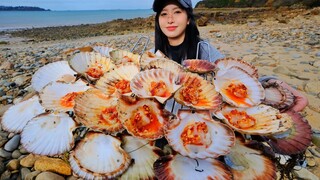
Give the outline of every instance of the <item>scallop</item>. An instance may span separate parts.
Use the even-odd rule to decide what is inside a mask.
[[[213,82],[215,86],[216,91],[220,93],[225,101],[230,104],[239,107],[250,107],[255,106],[261,103],[261,102],[265,97],[265,93],[264,89],[260,83],[257,78],[253,77],[241,69],[237,67],[233,67],[227,70],[219,70],[215,76]]]
[[[188,71],[202,74],[205,73],[213,72],[215,68],[215,65],[207,60],[195,59],[187,59],[182,62],[182,64]]]
[[[133,63],[127,63],[119,65],[118,65],[113,69],[108,72],[97,81],[95,86],[96,88],[101,90],[107,95],[114,95],[116,96],[118,94],[131,95],[132,93],[130,82],[134,77],[134,76],[140,72],[139,66]]]
[[[143,71],[138,74],[131,80],[130,85],[133,93],[139,97],[148,98],[154,97],[155,98],[161,103],[163,103],[173,95],[175,91],[181,87],[181,85],[179,79],[179,75],[166,70],[160,69],[153,69],[149,70]]]
[[[145,69],[146,67],[151,61],[165,58],[165,55],[158,51],[155,54],[149,51],[147,51],[143,53],[141,57],[140,64],[142,69]]]
[[[204,160],[202,159],[195,159],[183,156],[179,154],[174,155],[170,155],[164,156],[158,159],[154,164],[154,169],[157,179],[161,180],[168,179],[174,179],[178,180],[187,179],[199,180],[208,179],[221,179],[232,180],[232,173],[228,170],[227,166],[218,160],[209,158]]]
[[[87,86],[83,81],[79,80],[75,83],[69,84],[58,82],[53,82],[49,84],[39,93],[42,106],[46,108],[48,110],[58,111],[60,112],[73,111],[74,104],[74,100],[76,96],[90,88],[90,86]]]
[[[147,69],[162,69],[167,70],[173,73],[176,73],[185,72],[185,70],[183,66],[172,60],[170,60],[166,58],[160,58],[162,59],[157,59],[149,62],[149,63],[146,68]]]
[[[119,64],[121,64],[129,62],[135,63],[136,65],[140,66],[140,60],[141,56],[138,54],[133,53],[129,51],[119,49],[115,49],[109,52],[110,56],[113,62],[118,65]]]
[[[268,144],[273,148],[275,152],[286,155],[290,155],[302,153],[303,152],[310,146],[312,138],[312,131],[311,127],[306,119],[304,119],[302,115],[297,112],[291,111],[287,111],[286,114],[287,114],[292,118],[293,122],[293,126],[287,131],[281,134],[280,134],[270,137]]]
[[[126,130],[133,136],[144,139],[153,140],[163,138],[164,134],[163,130],[168,121],[169,117],[169,113],[164,108],[158,101],[152,98],[147,98],[149,99],[143,98],[126,96],[122,96],[119,100],[118,107],[118,114],[121,121]]]
[[[69,115],[65,113],[49,114],[45,113],[35,117],[30,121],[28,123],[22,131],[21,136],[21,143],[24,148],[29,152],[35,154],[49,156],[59,155],[68,151],[74,146],[74,140],[72,132],[75,130],[76,126],[75,122],[73,120]]]
[[[113,179],[120,175],[127,170],[131,162],[131,158],[129,154],[124,151],[121,147],[121,141],[118,139],[110,135],[106,135],[101,133],[97,133],[89,132],[77,145],[75,149],[70,152],[69,161],[74,174],[81,178],[93,180],[94,179]]]
[[[212,119],[209,110],[178,110],[177,118],[172,119],[165,130],[165,136],[169,143],[175,151],[179,152],[181,155],[190,157],[191,158],[198,158],[202,159],[207,158],[215,158],[228,153],[234,144],[234,138],[235,138],[233,130],[224,124],[217,122]]]
[[[93,49],[94,51],[99,53],[107,57],[110,57],[110,51],[114,50],[113,49],[113,48],[103,44],[97,44],[93,46]]]
[[[242,60],[242,59],[230,57],[226,57],[226,58],[216,60],[215,63],[217,71],[218,70],[227,70],[233,67],[237,67],[245,71],[251,76],[257,78],[258,78],[258,72],[257,68],[247,62]]]
[[[67,61],[58,61],[56,62],[50,63],[40,68],[33,74],[31,82],[31,86],[38,92],[42,90],[42,88],[51,82],[59,81],[68,83],[69,82],[74,82],[76,78],[75,79],[75,75],[78,73],[71,69]]]
[[[180,80],[182,83],[182,87],[175,93],[174,98],[177,102],[183,105],[191,107],[197,109],[206,109],[215,110],[221,106],[222,100],[221,96],[215,89],[214,85],[207,81],[197,74],[193,73],[183,73],[181,74],[180,75]]]
[[[264,105],[260,105],[249,108],[240,108],[229,106],[227,105],[223,107],[221,111],[217,112],[218,116],[227,124],[237,131],[241,133],[255,135],[266,135],[277,134],[282,133],[288,130],[292,125],[292,121],[291,117],[284,113],[280,113],[278,109],[273,108],[270,106]]]
[[[117,106],[118,98],[113,96],[107,96],[101,91],[95,88],[91,88],[76,97],[74,101],[75,103],[74,110],[76,117],[76,122],[80,123],[94,131],[110,133],[116,133],[122,130],[123,127],[118,117]]]
[[[254,149],[250,147],[241,140],[237,139],[234,147],[232,147],[231,152],[223,157],[226,163],[230,169],[233,175],[233,179],[241,180],[254,179],[276,179],[276,168],[275,163],[271,160],[262,152],[258,150]]]
[[[114,65],[110,58],[108,58],[105,56],[99,53],[95,52],[80,52],[75,55],[70,61],[70,66],[77,72],[90,80],[96,80],[100,78],[103,74],[113,68]]]
[[[34,96],[27,100],[21,102],[12,106],[6,111],[2,117],[1,122],[2,128],[6,131],[14,133],[20,133],[22,130],[30,120],[36,116],[45,112],[45,110],[43,106],[39,103],[39,99],[38,95],[34,95]]]

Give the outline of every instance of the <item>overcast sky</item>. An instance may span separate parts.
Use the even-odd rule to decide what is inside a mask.
[[[104,9],[102,10],[111,9],[150,9],[152,6],[153,0],[0,0],[0,5],[7,6],[33,6],[40,7],[45,9],[58,10],[99,10]],[[201,0],[192,0],[193,6],[198,2]]]

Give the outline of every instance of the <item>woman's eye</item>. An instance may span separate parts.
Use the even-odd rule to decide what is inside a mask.
[[[174,13],[176,14],[180,14],[182,12],[180,11],[175,11]]]
[[[168,14],[166,13],[161,13],[160,16],[166,16]]]

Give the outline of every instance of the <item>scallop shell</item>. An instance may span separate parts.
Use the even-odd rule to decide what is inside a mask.
[[[227,126],[221,123],[217,122],[212,119],[209,111],[205,110],[179,110],[177,115],[178,119],[173,119],[169,124],[165,130],[165,136],[169,143],[175,151],[179,152],[181,155],[186,156],[193,158],[198,158],[202,159],[207,158],[215,158],[222,155],[229,153],[230,149],[234,144],[234,138],[235,138],[233,130]]]
[[[94,131],[98,131],[110,133],[115,133],[121,131],[123,127],[118,117],[117,106],[118,98],[111,96],[107,96],[97,89],[93,88],[87,90],[87,91],[83,93],[78,95],[75,99],[75,105],[74,109],[76,117],[76,121],[93,130]]]
[[[115,95],[118,93],[126,95],[131,95],[132,93],[130,85],[130,81],[132,80],[135,75],[139,73],[139,66],[133,63],[125,63],[127,64],[122,64],[117,66],[112,70],[108,72],[97,81],[95,86],[96,88],[101,90],[107,95]]]
[[[170,179],[175,179],[179,180],[186,179],[200,180],[207,179],[232,179],[232,174],[224,164],[218,160],[209,158],[205,160],[199,159],[194,159],[177,154],[175,155],[170,155],[164,156],[157,160],[154,165],[154,170],[156,175],[159,180]]]
[[[153,165],[155,161],[159,158],[161,154],[161,150],[158,148],[154,146],[150,145],[150,142],[146,140],[136,138],[132,136],[125,136],[122,138],[123,146],[124,150],[129,154],[133,160],[134,158],[134,162],[128,169],[125,173],[123,173],[119,179],[123,180],[138,179],[155,179],[155,175],[153,169]]]
[[[139,66],[140,66],[140,57],[142,57],[138,54],[133,53],[129,51],[117,49],[110,51],[110,56],[112,60],[115,64],[121,64],[129,62],[132,62]]]
[[[215,65],[207,60],[193,59],[187,59],[182,62],[182,64],[185,68],[191,72],[200,73],[200,74],[205,73],[213,72],[215,68]]]
[[[226,163],[230,168],[233,175],[233,179],[239,180],[256,179],[276,179],[276,167],[274,162],[266,157],[261,151],[254,149],[249,147],[238,139],[237,138],[235,146],[231,150],[231,152],[224,157]]]
[[[237,67],[245,71],[251,76],[257,78],[258,78],[258,72],[257,68],[256,68],[252,65],[245,61],[244,61],[241,59],[231,57],[227,57],[225,58],[216,60],[215,63],[217,69],[220,70],[227,70],[233,67]]]
[[[183,66],[172,60],[171,60],[164,58],[160,58],[162,59],[158,59],[151,61],[150,62],[147,66],[146,69],[162,69],[170,71],[174,73],[178,73],[183,72],[185,71]]]
[[[141,57],[140,64],[142,69],[145,69],[146,67],[151,61],[159,59],[165,58],[165,55],[163,54],[159,51],[158,50],[155,54],[149,51],[147,51],[143,53]]]
[[[164,133],[163,131],[164,127],[167,123],[169,118],[168,113],[159,102],[152,98],[147,99],[143,98],[134,97],[126,96],[122,96],[119,100],[118,109],[119,117],[123,125],[127,129],[128,133],[136,137],[151,140],[159,139],[163,137]]]
[[[28,123],[22,131],[21,136],[21,143],[24,148],[29,152],[34,154],[50,156],[58,155],[68,151],[74,146],[74,140],[72,132],[76,127],[76,125],[72,118],[66,113],[59,113],[57,114],[42,114],[34,118],[30,121]]]
[[[163,103],[173,95],[175,91],[181,87],[181,86],[178,75],[169,71],[161,69],[151,69],[153,70],[149,70],[143,71],[138,74],[131,80],[130,85],[133,93],[138,96],[140,97],[147,98],[153,97],[157,99],[160,103]]]
[[[44,87],[51,82],[59,81],[66,82],[74,82],[75,80],[75,76],[73,75],[77,74],[76,72],[71,69],[67,61],[57,61],[59,62],[54,62],[46,65],[40,68],[33,74],[31,82],[31,86],[37,91],[39,92]]]
[[[260,82],[256,78],[251,76],[241,69],[237,67],[233,67],[227,70],[223,71],[219,70],[215,76],[214,81],[215,88],[222,96],[225,101],[230,104],[239,107],[251,107],[260,104],[265,97],[265,92]]]
[[[85,91],[90,88],[90,87],[86,85],[83,81],[80,80],[75,83],[69,84],[58,82],[53,82],[44,87],[43,90],[39,93],[42,106],[49,110],[59,111],[60,112],[73,111],[74,103],[74,98],[79,94]]]
[[[297,112],[291,111],[287,111],[286,114],[287,114],[292,118],[293,122],[293,126],[287,131],[281,134],[270,137],[270,139],[268,143],[274,150],[276,152],[287,155],[298,154],[303,152],[310,146],[312,137],[312,132],[311,127],[306,119],[304,119],[302,115]]]
[[[183,105],[195,108],[196,109],[207,109],[214,110],[218,108],[221,104],[222,103],[222,99],[220,95],[215,89],[214,85],[210,83],[197,74],[191,73],[183,73],[181,74],[180,75],[180,79],[183,83],[181,88],[175,93],[174,98],[176,101]]]
[[[100,133],[95,133],[89,132],[79,143],[74,150],[70,152],[69,162],[74,173],[78,176],[85,179],[112,179],[120,175],[129,167],[131,160],[130,155],[124,151],[121,147],[121,141],[114,137]]]
[[[114,50],[113,49],[112,47],[109,47],[105,45],[101,44],[97,44],[93,46],[93,49],[94,51],[99,53],[107,57],[110,57],[110,51]]]
[[[266,105],[260,105],[249,108],[238,108],[230,106],[224,106],[221,111],[217,112],[218,115],[224,122],[237,131],[241,133],[255,135],[265,135],[278,134],[286,131],[292,126],[292,122],[291,117],[283,113],[281,113],[276,109]]]
[[[9,132],[16,133],[20,133],[22,130],[31,119],[36,116],[45,112],[45,110],[41,105],[39,102],[39,98],[36,94],[34,96],[27,100],[21,102],[15,105],[10,107],[4,114],[2,117],[1,121],[1,125],[4,130]]]
[[[269,82],[263,82],[262,85],[264,87],[265,91],[265,98],[262,103],[269,105],[273,107],[282,111],[284,111],[288,109],[293,105],[294,105],[295,97],[289,90],[284,88],[276,82],[271,83]]]
[[[78,73],[83,75],[90,80],[96,80],[100,78],[103,74],[112,68],[113,68],[114,64],[112,63],[111,59],[99,53],[95,52],[80,52],[75,55],[69,62],[71,67]]]

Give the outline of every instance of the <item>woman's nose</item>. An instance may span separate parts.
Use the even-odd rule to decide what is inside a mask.
[[[168,18],[168,20],[167,20],[169,24],[173,23],[174,21],[174,19],[172,15],[169,15]]]

